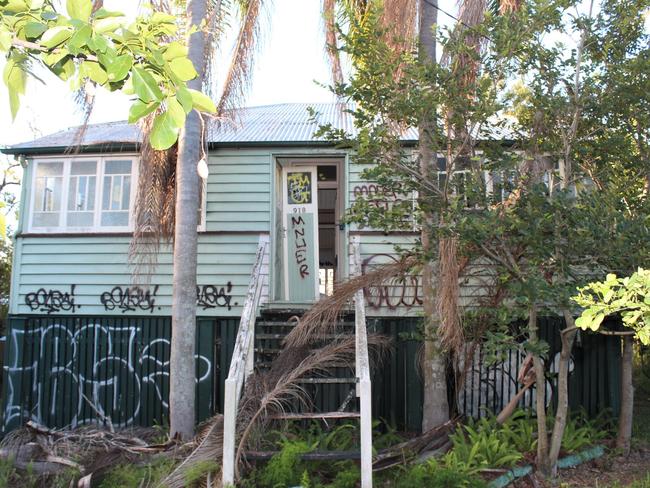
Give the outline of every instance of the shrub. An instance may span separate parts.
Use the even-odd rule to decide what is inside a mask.
[[[462,471],[457,471],[455,468],[441,465],[437,460],[433,459],[425,463],[414,466],[399,475],[394,486],[397,488],[418,488],[425,487],[448,488],[483,488],[487,487],[486,482],[470,473]]]

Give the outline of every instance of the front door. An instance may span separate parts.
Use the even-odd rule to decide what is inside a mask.
[[[282,170],[282,189],[284,238],[283,243],[285,300],[292,302],[314,302],[319,296],[319,246],[318,223],[318,188],[317,165],[285,165]]]

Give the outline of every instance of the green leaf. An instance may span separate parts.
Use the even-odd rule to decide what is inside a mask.
[[[182,87],[178,89],[176,94],[176,98],[183,108],[187,115],[192,109],[193,104],[192,97],[190,93],[186,87]]]
[[[169,65],[171,70],[180,80],[184,81],[188,81],[194,79],[198,75],[191,61],[186,57],[180,57],[174,59],[170,61]]]
[[[59,45],[69,39],[72,35],[72,29],[68,26],[57,26],[49,29],[44,33],[41,39],[41,45],[49,49],[53,48]]]
[[[81,66],[81,68],[83,75],[89,78],[96,83],[100,85],[103,85],[108,82],[108,75],[104,69],[102,68],[100,64],[94,61],[84,61]]]
[[[167,100],[167,110],[174,122],[178,128],[182,128],[185,124],[186,114],[182,106],[175,97],[168,97]]]
[[[94,19],[99,20],[114,17],[124,17],[124,14],[122,12],[110,11],[102,7],[96,11],[94,15],[93,14]]]
[[[153,148],[159,150],[165,150],[172,146],[177,141],[179,130],[169,112],[164,112],[164,113],[157,115],[154,121],[150,135],[150,143]]]
[[[151,74],[139,67],[134,67],[132,77],[134,90],[138,97],[144,102],[161,101],[163,97],[162,93],[157,83]]]
[[[28,22],[24,27],[24,33],[26,38],[30,39],[34,39],[39,37],[49,28],[45,24],[38,22]]]
[[[115,58],[110,64],[107,68],[108,80],[111,82],[116,82],[125,79],[128,75],[133,65],[133,61],[132,57],[128,54],[124,54]]]
[[[8,31],[3,29],[1,30],[0,31],[0,50],[4,51],[8,51],[11,47],[12,43],[12,34]]]
[[[585,330],[588,328],[590,328],[593,318],[591,315],[585,314],[583,313],[582,315],[575,320],[575,325],[579,328]]]
[[[115,31],[124,25],[126,19],[123,17],[109,17],[97,20],[93,24],[93,28],[95,32],[101,34]]]
[[[188,89],[192,99],[193,108],[199,111],[203,112],[212,113],[216,113],[216,107],[213,101],[209,97],[202,93],[196,90]]]
[[[5,240],[7,236],[6,233],[6,219],[4,214],[0,212],[0,238],[4,240]]]
[[[71,18],[80,20],[86,22],[89,20],[92,10],[92,4],[90,0],[67,0],[66,4],[67,12]]]
[[[170,61],[177,58],[182,57],[186,57],[188,53],[188,50],[186,46],[176,41],[174,41],[167,45],[163,54],[163,58],[167,61]]]
[[[98,34],[94,34],[91,38],[87,43],[88,47],[94,51],[102,54],[106,52],[108,48],[108,42],[106,38],[102,35]]]
[[[85,25],[80,28],[76,30],[68,42],[68,47],[74,54],[78,54],[83,47],[86,46],[90,39],[92,31],[89,25]]]
[[[22,0],[9,0],[3,7],[3,12],[9,12],[20,13],[29,10],[29,6],[26,1]]]
[[[12,119],[15,119],[20,105],[20,95],[23,95],[25,91],[26,81],[26,74],[19,63],[18,64],[14,58],[9,58],[6,63],[3,73],[3,78],[9,93],[10,108],[12,116]]]
[[[30,9],[35,10],[41,9],[42,8],[44,4],[44,0],[30,0],[29,3]]]
[[[160,102],[152,102],[147,104],[137,99],[131,106],[129,111],[129,115],[128,122],[133,123],[145,116],[153,112],[160,106]]]

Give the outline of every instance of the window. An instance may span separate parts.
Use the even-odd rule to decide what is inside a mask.
[[[129,230],[131,226],[130,211],[135,192],[134,186],[136,166],[134,159],[125,157],[109,157],[105,158],[84,158],[41,160],[35,161],[30,231],[122,231]]]
[[[34,206],[34,211],[32,225],[39,227],[58,227],[60,221],[64,162],[49,162],[39,164],[36,169],[34,191],[35,195]]]
[[[129,211],[131,195],[131,160],[108,160],[105,164],[103,182],[103,192],[101,216],[101,226],[108,226],[113,227],[128,226],[129,222]]]

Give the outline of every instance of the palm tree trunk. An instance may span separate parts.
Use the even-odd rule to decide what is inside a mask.
[[[193,110],[187,117],[185,126],[180,133],[176,175],[177,175],[173,263],[172,334],[170,360],[170,395],[169,399],[170,419],[170,435],[188,439],[193,436],[195,423],[195,358],[197,245],[198,241],[197,233],[199,202],[199,182],[196,168],[200,157],[201,147],[201,129],[199,115]],[[188,83],[189,88],[201,90],[205,69],[205,35],[200,29],[190,36],[188,45],[189,51],[188,56],[200,76]],[[187,11],[190,26],[199,26],[207,15],[207,0],[188,0]]]
[[[436,316],[435,295],[433,289],[434,277],[433,266],[430,260],[422,269],[423,303],[425,319],[424,358],[423,364],[424,390],[422,431],[424,432],[447,421],[449,417],[449,410],[447,398],[446,362],[437,337],[437,325],[439,321]],[[436,63],[436,42],[433,27],[437,22],[437,0],[419,0],[419,51],[421,61],[425,63]],[[423,179],[430,180],[434,174],[434,165],[437,161],[436,147],[434,138],[436,107],[430,107],[427,115],[420,121],[419,130],[420,168]],[[430,231],[435,224],[434,216],[429,213],[423,216],[421,236],[423,254],[431,259],[432,253]]]

